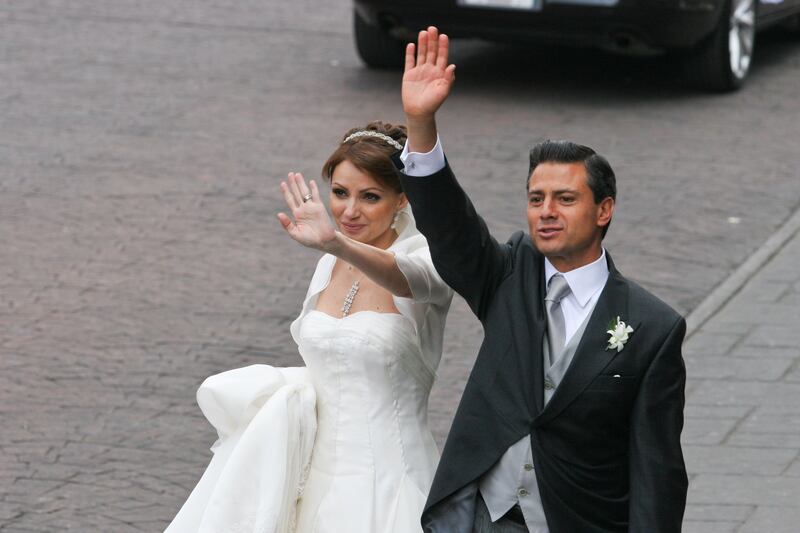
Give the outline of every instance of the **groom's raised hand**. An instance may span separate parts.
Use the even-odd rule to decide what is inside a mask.
[[[431,27],[419,33],[418,44],[409,43],[406,48],[405,65],[402,87],[402,97],[404,110],[407,116],[420,118],[433,116],[447,97],[454,80],[455,65],[448,65],[449,39],[445,34],[439,34],[437,28]]]
[[[455,65],[448,64],[449,40],[447,36],[439,33],[436,27],[430,27],[419,33],[418,44],[409,43],[406,48],[405,65],[402,87],[402,97],[403,107],[407,118],[409,150],[416,152],[428,152],[434,147],[436,140],[435,114],[449,94],[455,78]]]

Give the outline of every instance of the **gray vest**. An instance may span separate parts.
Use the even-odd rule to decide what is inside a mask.
[[[549,533],[542,505],[532,459],[531,438],[527,435],[508,448],[501,458],[479,481],[479,489],[494,522],[514,505],[519,502],[529,533]],[[543,352],[544,362],[544,401],[545,407],[556,391],[576,352],[594,309],[590,309],[584,320],[572,336],[559,357],[552,358],[546,334],[544,338]]]

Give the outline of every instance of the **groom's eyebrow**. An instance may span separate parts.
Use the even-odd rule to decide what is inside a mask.
[[[558,189],[552,192],[556,195],[563,194],[580,194],[579,189],[565,188],[563,189]],[[529,196],[536,194],[540,195],[545,194],[545,191],[538,189],[532,189],[527,192]]]

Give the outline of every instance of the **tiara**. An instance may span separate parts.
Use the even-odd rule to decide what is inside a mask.
[[[363,137],[371,137],[378,138],[384,141],[398,150],[402,150],[404,146],[394,139],[387,135],[375,131],[367,130],[362,131],[358,131],[346,137],[342,143],[343,144],[355,139]]]

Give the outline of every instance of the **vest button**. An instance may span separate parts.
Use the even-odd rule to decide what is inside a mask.
[[[547,390],[552,390],[554,389],[554,385],[552,381],[548,378],[546,378],[544,384],[544,388]]]
[[[529,494],[527,490],[523,488],[520,488],[518,491],[518,495],[521,497],[527,496]]]
[[[526,471],[530,471],[534,469],[534,467],[532,464],[528,463],[527,462],[524,466],[524,468]]]

